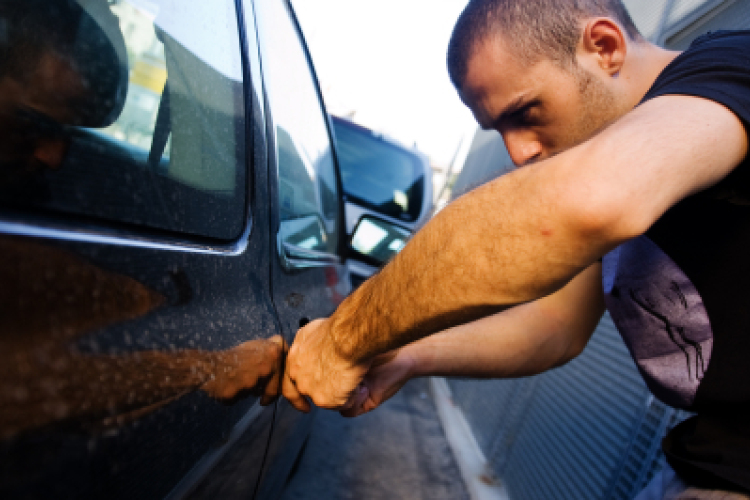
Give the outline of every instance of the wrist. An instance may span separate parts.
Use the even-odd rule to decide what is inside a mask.
[[[367,356],[362,355],[362,338],[355,329],[357,324],[356,321],[351,321],[347,316],[345,309],[339,308],[326,322],[326,334],[336,356],[345,362],[356,365],[366,362]]]
[[[407,380],[408,379],[431,375],[426,372],[424,360],[420,354],[420,349],[414,344],[408,344],[400,349],[399,354],[406,369]]]
[[[378,284],[383,276],[382,272],[370,278],[342,302],[335,312],[329,319],[329,333],[337,353],[343,359],[355,364],[364,364],[381,354],[400,346],[392,342],[391,334],[397,327],[393,323],[393,314],[383,314],[384,308],[378,306],[379,289],[384,288]]]
[[[407,345],[408,351],[408,355],[413,359],[412,377],[443,376],[450,374],[450,369],[446,364],[445,353],[445,348],[434,344],[434,337],[428,337],[428,342],[424,339]]]

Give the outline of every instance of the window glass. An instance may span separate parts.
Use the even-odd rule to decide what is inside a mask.
[[[246,184],[242,68],[236,14],[233,0],[55,0],[11,0],[0,4],[0,203],[8,207],[62,212],[230,240],[244,228]]]
[[[404,247],[410,235],[409,231],[388,222],[371,217],[365,215],[355,229],[351,243],[351,248],[375,265],[379,265],[388,261]]]
[[[335,253],[338,242],[338,199],[334,163],[326,116],[319,98],[315,81],[300,37],[284,1],[263,1],[256,4],[265,81],[275,133],[279,186],[279,201],[281,224],[281,235],[284,242],[311,250]]]
[[[395,145],[381,140],[369,131],[335,118],[334,125],[343,189],[349,199],[384,214],[413,222],[417,219],[422,208],[422,198],[424,177],[420,159],[410,152]]]

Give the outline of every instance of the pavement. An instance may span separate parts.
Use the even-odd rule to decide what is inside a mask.
[[[458,466],[447,440],[432,398],[428,379],[414,379],[407,383],[400,392],[375,411],[353,419],[345,419],[335,412],[319,410],[299,466],[281,496],[281,500],[346,500],[350,499],[363,500],[469,500],[469,495]]]

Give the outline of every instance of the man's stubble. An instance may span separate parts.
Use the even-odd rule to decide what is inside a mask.
[[[558,152],[562,152],[588,140],[629,111],[618,98],[616,93],[587,70],[576,65],[571,70],[577,82],[581,108],[576,120],[568,129],[568,133],[562,138]]]

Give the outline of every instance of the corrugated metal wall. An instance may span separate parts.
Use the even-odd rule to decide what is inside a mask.
[[[524,379],[479,381],[467,379],[449,379],[454,401],[462,408],[491,469],[505,484],[512,499],[596,499],[627,498],[630,491],[641,488],[653,472],[651,465],[644,469],[639,464],[658,464],[659,451],[658,444],[666,425],[675,412],[651,397],[608,315],[605,315],[583,354],[564,366],[539,376]],[[653,416],[666,415],[667,421]]]
[[[691,25],[686,29],[675,31],[666,35],[664,41],[664,45],[675,50],[683,50],[687,48],[695,35],[711,31],[725,29],[750,29],[750,3],[746,0],[735,0],[731,2],[724,2],[713,6],[714,10],[708,15],[695,19]]]
[[[609,318],[601,323],[585,354],[563,367],[543,375],[537,387],[536,396],[529,406],[523,426],[519,430],[512,452],[503,475],[512,498],[566,499],[577,500],[602,498],[608,488],[610,479],[625,451],[635,423],[642,412],[647,391]],[[533,469],[543,470],[544,474],[528,474]]]
[[[525,379],[483,381],[463,379],[449,379],[454,401],[462,408],[492,471],[505,484],[512,500],[585,499],[625,500],[634,497],[660,467],[660,441],[666,430],[688,415],[664,405],[650,395],[609,317],[605,315],[585,351],[580,357],[565,366],[539,376]],[[685,49],[696,36],[711,30],[750,28],[750,0],[624,0],[635,22],[649,40],[674,49]],[[458,194],[507,171],[509,158],[499,135],[489,132],[478,131],[453,193]]]

